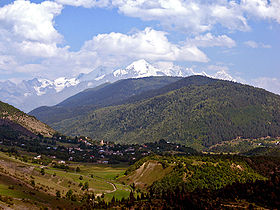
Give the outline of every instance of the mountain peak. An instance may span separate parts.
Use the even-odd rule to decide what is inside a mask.
[[[217,72],[216,73],[213,77],[217,79],[219,79],[231,81],[236,82],[236,80],[224,70],[221,70]]]
[[[140,67],[144,68],[142,67],[148,67],[152,65],[150,64],[146,61],[147,60],[141,59],[136,61],[135,61],[130,64],[130,65],[125,68],[127,69]]]
[[[145,60],[144,59],[140,59],[140,60],[135,61],[128,66],[124,69],[119,69],[113,72],[114,76],[116,77],[120,77],[124,75],[128,75],[131,77],[136,78],[154,76],[159,76],[158,72],[160,71],[154,67]]]

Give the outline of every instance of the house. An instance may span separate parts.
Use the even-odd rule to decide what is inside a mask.
[[[37,155],[39,156],[34,157],[34,159],[41,159],[41,155]]]

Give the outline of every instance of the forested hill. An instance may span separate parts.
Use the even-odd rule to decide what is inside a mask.
[[[54,130],[47,125],[41,122],[34,117],[30,116],[10,105],[6,103],[4,103],[0,101],[0,137],[6,138],[7,137],[15,137],[19,135],[31,136],[35,137],[34,136],[39,134],[43,136],[52,136],[55,132]]]
[[[250,138],[254,138],[266,136],[280,136],[280,96],[273,94],[262,89],[257,88],[232,82],[212,79],[200,76],[190,76],[160,89],[155,90],[151,90],[144,95],[134,96],[130,103],[121,105],[108,107],[99,109],[77,118],[68,119],[52,125],[58,130],[69,135],[86,135],[98,140],[102,139],[110,141],[125,143],[140,143],[164,139],[171,142],[175,142],[201,149],[205,148],[222,141],[234,139],[238,137]]]
[[[177,81],[181,79],[180,77],[173,77],[161,76],[163,77],[158,77],[136,78],[121,80],[114,83],[106,83],[95,88],[88,89],[73,96],[65,100],[59,104],[55,106],[49,107],[40,107],[30,112],[29,114],[35,116],[40,120],[50,125],[56,122],[60,122],[62,120],[82,115],[94,110],[104,107],[114,105],[118,105],[124,103],[129,97],[160,88]]]

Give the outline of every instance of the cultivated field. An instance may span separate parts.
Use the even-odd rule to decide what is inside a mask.
[[[19,209],[27,209],[31,207],[35,209],[45,207],[63,207],[69,209],[77,207],[81,204],[77,203],[87,194],[94,194],[97,199],[108,201],[110,201],[114,195],[115,199],[120,199],[128,197],[130,192],[130,187],[122,184],[118,180],[118,178],[123,176],[127,166],[125,165],[109,166],[111,165],[84,164],[71,162],[67,162],[68,169],[55,168],[51,163],[46,166],[44,165],[32,163],[29,161],[25,162],[16,156],[0,152],[0,193],[1,197],[0,202],[0,207],[5,208],[14,207],[16,203]],[[72,193],[68,193],[71,189]]]

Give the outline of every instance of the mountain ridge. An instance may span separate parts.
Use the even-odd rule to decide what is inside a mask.
[[[52,107],[40,107],[31,111],[29,114],[35,116],[42,121],[46,123],[50,124],[69,118],[75,117],[84,113],[103,107],[114,105],[121,104],[127,100],[131,96],[140,94],[140,93],[159,88],[176,81],[182,78],[177,77],[166,77],[163,76],[159,77],[134,78],[116,81],[116,82],[111,84],[109,83],[90,89],[88,89],[73,96],[69,98],[57,105]]]
[[[111,82],[111,83],[121,79],[136,78],[154,76],[174,76],[183,77],[193,75],[203,75],[207,76],[206,72],[198,73],[194,72],[192,69],[175,66],[169,66],[165,67],[159,66],[155,67],[143,59],[132,62],[128,67],[118,69],[103,67],[101,66],[86,74],[80,74],[76,77],[67,78],[65,77],[60,77],[53,80],[42,78],[34,78],[30,80],[24,80],[17,84],[10,81],[0,82],[0,100],[4,101],[26,112],[33,110],[35,108],[42,106],[52,106],[61,102],[69,97],[78,93],[88,88],[93,88],[104,83]],[[217,78],[231,80],[235,80],[226,71],[220,71],[212,76]]]

